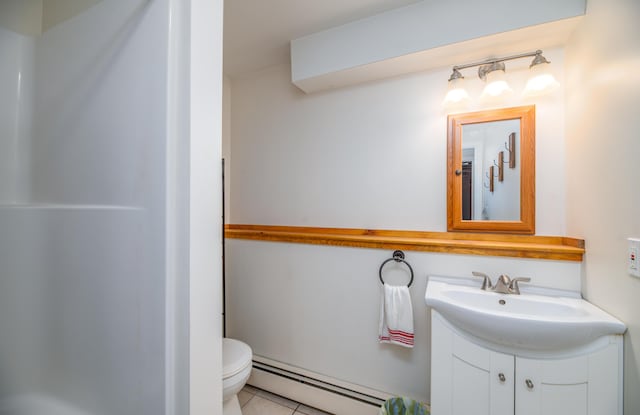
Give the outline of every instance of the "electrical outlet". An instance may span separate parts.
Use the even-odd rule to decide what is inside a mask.
[[[638,256],[640,252],[640,239],[636,238],[628,238],[628,251],[627,256],[628,272],[631,276],[640,277],[640,260]]]

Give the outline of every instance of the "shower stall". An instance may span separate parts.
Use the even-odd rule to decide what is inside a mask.
[[[171,0],[4,0],[0,4],[0,415],[134,415],[187,414],[189,403],[189,252],[180,244],[188,242],[184,219],[189,195],[180,186],[189,184],[189,139],[184,134],[188,112],[180,109],[185,81],[180,81],[180,57],[187,57],[183,20],[188,18],[179,2]]]

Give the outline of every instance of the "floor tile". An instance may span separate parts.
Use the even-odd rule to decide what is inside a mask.
[[[242,409],[243,415],[293,415],[294,409],[285,407],[265,398],[255,395]]]
[[[254,397],[255,395],[251,393],[247,392],[243,389],[237,394],[240,406],[242,407]]]
[[[256,395],[262,397],[271,401],[279,404],[288,408],[295,409],[298,407],[299,403],[294,401],[272,393],[262,390],[258,390]]]
[[[302,404],[296,409],[296,413],[300,414],[309,415],[332,415],[328,413],[315,408],[313,408]]]

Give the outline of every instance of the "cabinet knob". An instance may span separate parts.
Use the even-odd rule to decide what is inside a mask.
[[[463,172],[459,169],[456,169],[455,172],[456,176],[460,176],[462,173]]]
[[[506,381],[506,377],[503,373],[499,373],[498,376],[498,377],[501,382],[505,382]]]
[[[526,379],[525,382],[526,385],[529,390],[530,388],[530,390],[534,388],[534,384],[533,383],[530,379]]]

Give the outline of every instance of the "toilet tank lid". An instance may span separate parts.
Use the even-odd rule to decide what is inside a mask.
[[[238,340],[225,338],[223,340],[223,379],[234,375],[240,372],[248,366],[251,365],[252,355],[252,350],[248,345]]]

